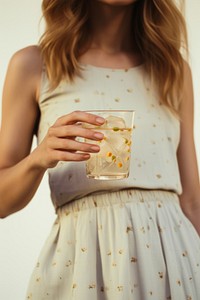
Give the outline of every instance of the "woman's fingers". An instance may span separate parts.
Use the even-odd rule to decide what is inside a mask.
[[[90,158],[90,153],[94,153],[99,151],[100,149],[98,145],[96,145],[78,141],[76,138],[82,138],[92,140],[99,140],[103,139],[103,134],[95,131],[91,129],[83,128],[79,123],[88,123],[93,125],[98,126],[102,125],[105,121],[104,119],[89,113],[78,111],[74,112],[59,118],[54,125],[50,127],[46,136],[42,143],[38,147],[40,155],[43,159],[43,164],[45,168],[50,168],[55,166],[60,161],[82,161],[86,160]]]
[[[60,138],[53,137],[49,139],[48,143],[48,147],[52,149],[56,149],[59,150],[72,152],[72,151],[76,152],[76,151],[92,153],[95,153],[100,151],[100,147],[97,145],[86,143],[76,141],[71,139],[68,139]]]
[[[67,137],[81,137],[93,140],[99,140],[103,139],[103,134],[99,132],[95,132],[94,130],[83,128],[77,125],[67,125],[63,126],[55,127],[53,126],[49,128],[49,135],[50,137],[54,137],[54,136],[62,138]]]
[[[86,153],[79,153],[67,152],[59,150],[55,150],[53,156],[56,161],[84,161],[89,159],[90,158],[90,154]]]
[[[54,127],[67,125],[74,124],[78,122],[83,122],[96,125],[98,126],[103,124],[105,121],[105,119],[96,115],[89,113],[81,111],[75,111],[71,113],[58,118],[54,125],[53,125]]]

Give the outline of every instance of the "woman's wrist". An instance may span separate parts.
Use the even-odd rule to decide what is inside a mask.
[[[27,161],[29,169],[34,171],[38,171],[40,173],[45,173],[45,171],[47,170],[47,166],[46,168],[43,162],[42,159],[42,158],[39,154],[37,150],[38,149],[34,149],[27,157]]]

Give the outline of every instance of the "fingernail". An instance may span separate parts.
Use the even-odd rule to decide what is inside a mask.
[[[100,149],[100,147],[95,145],[93,146],[91,146],[91,150],[95,151],[99,151]]]
[[[97,117],[96,120],[97,123],[102,124],[105,122],[105,119],[101,117]]]
[[[98,132],[96,132],[95,134],[94,132],[94,137],[98,138],[99,139],[103,139],[104,135],[102,133]]]

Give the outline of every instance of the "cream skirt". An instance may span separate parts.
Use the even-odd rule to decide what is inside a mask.
[[[161,191],[126,190],[104,194],[88,196],[65,205],[57,210],[58,215],[51,232],[43,248],[31,278],[26,299],[39,300],[161,300],[167,299],[180,300],[200,300],[200,239],[192,224],[185,216],[180,207],[177,195],[171,192]]]

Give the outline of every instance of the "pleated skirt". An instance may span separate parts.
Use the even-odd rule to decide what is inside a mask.
[[[200,300],[200,239],[193,225],[183,213],[180,206],[178,197],[175,193],[166,191],[124,190],[116,192],[96,195],[91,195],[67,204],[57,210],[57,218],[37,262],[29,283],[26,299],[37,300],[163,300]]]

